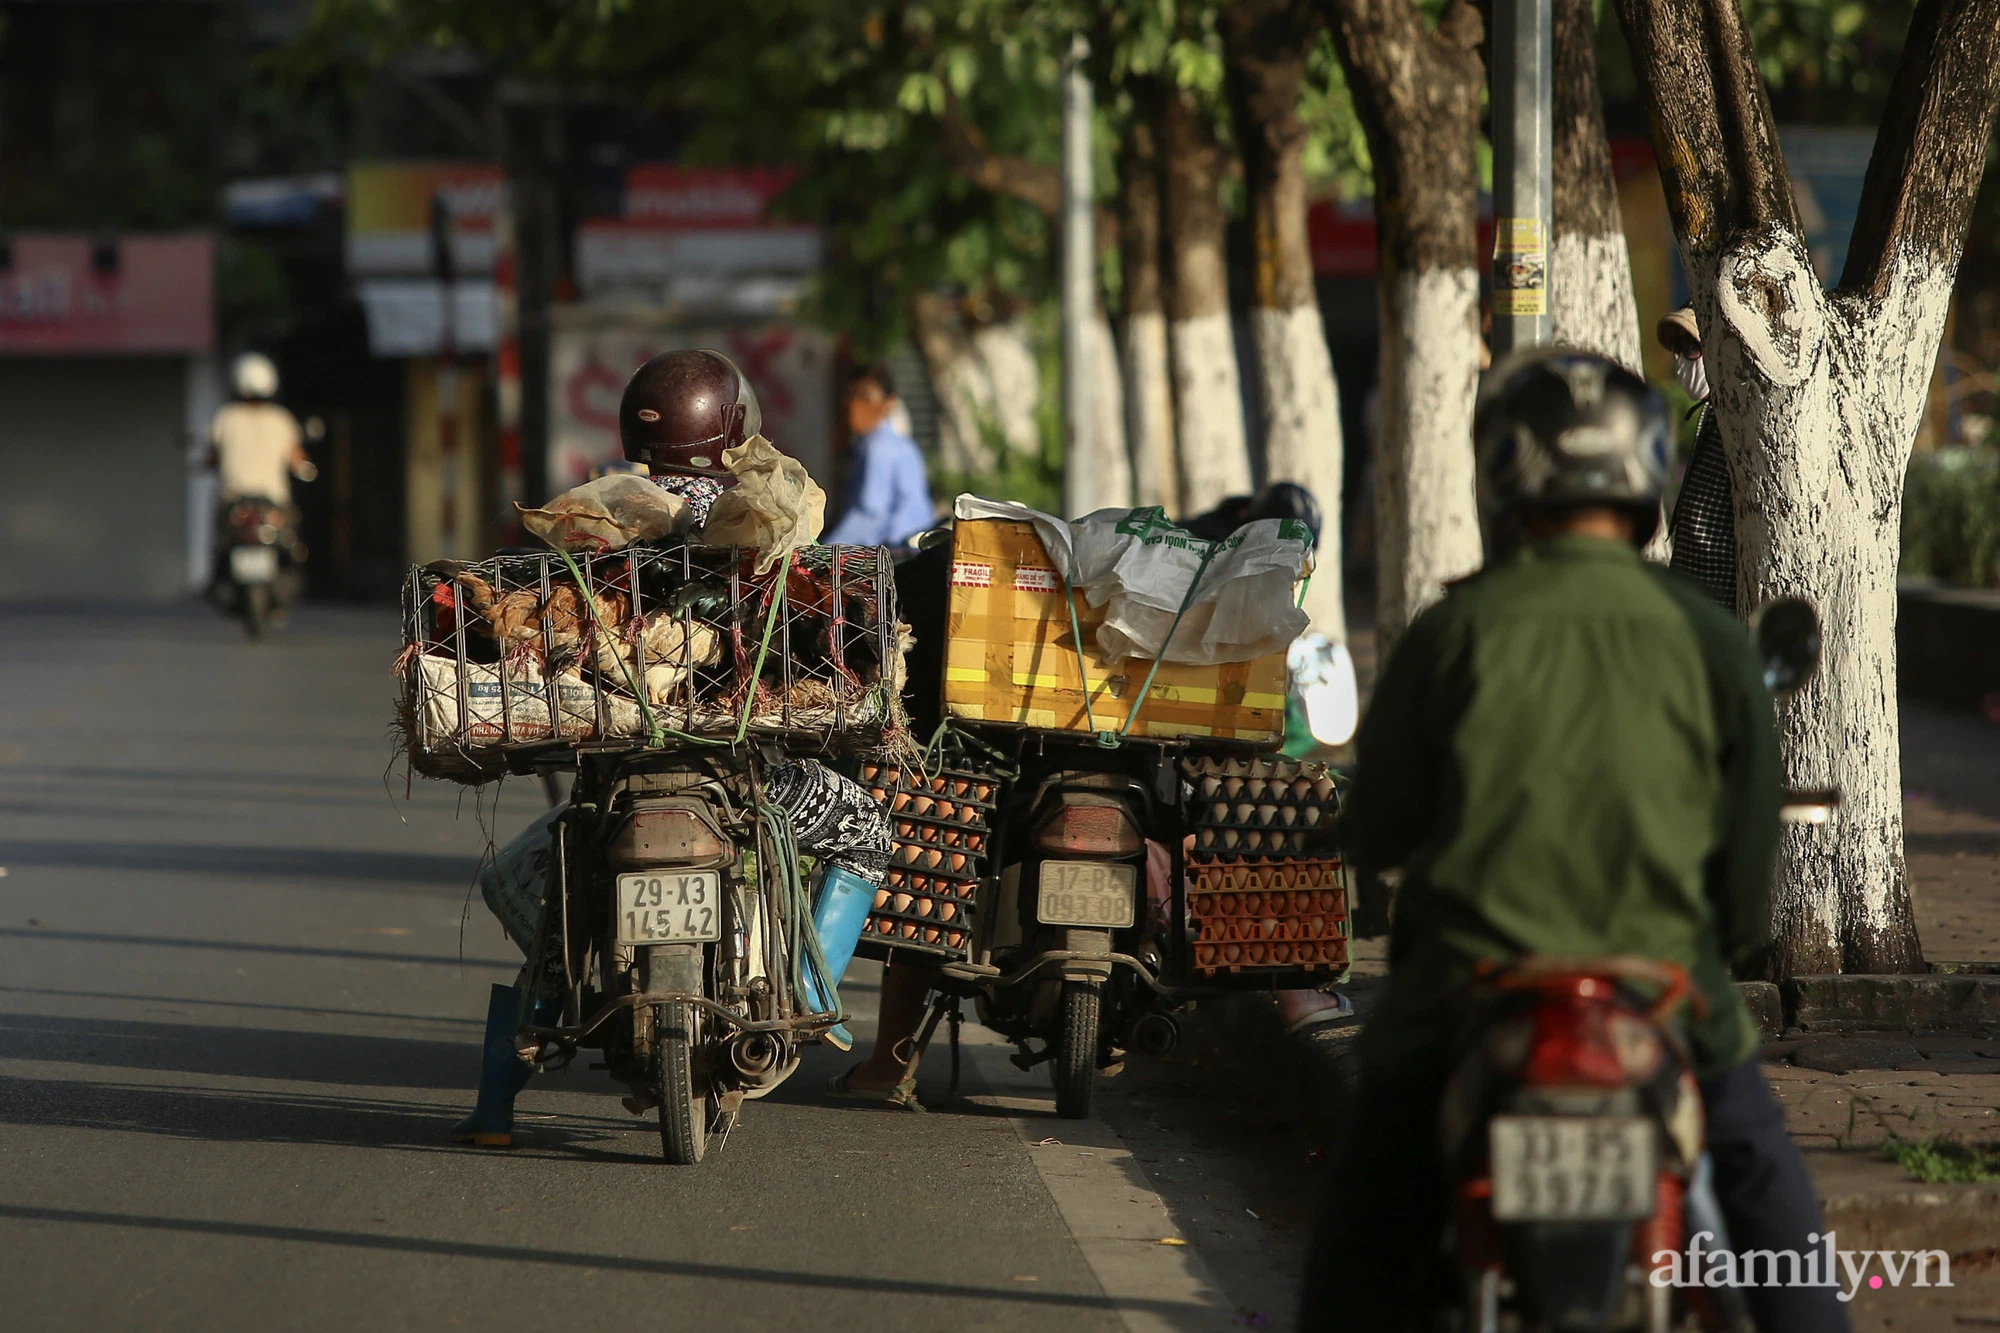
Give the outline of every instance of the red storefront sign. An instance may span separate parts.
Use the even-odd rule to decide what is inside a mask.
[[[627,169],[623,217],[661,229],[713,230],[766,226],[771,203],[796,177],[796,167],[733,168],[643,164]]]
[[[214,349],[213,238],[207,233],[105,236],[17,234],[10,239],[0,271],[0,355],[133,354],[200,354]]]

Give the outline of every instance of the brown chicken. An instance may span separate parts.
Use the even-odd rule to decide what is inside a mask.
[[[465,593],[463,605],[483,621],[483,629],[500,644],[503,654],[511,658],[532,648],[541,631],[538,610],[540,599],[538,591],[533,589],[517,589],[497,596],[491,584],[480,575],[460,570],[452,579]]]

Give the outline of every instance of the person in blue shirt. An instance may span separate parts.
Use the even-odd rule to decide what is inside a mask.
[[[843,517],[821,539],[828,544],[899,545],[932,526],[936,518],[924,460],[914,440],[894,424],[896,401],[893,379],[885,366],[875,362],[856,368],[850,376],[845,409],[853,440],[853,461]]]

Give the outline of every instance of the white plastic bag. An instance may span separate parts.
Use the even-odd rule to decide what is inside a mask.
[[[721,493],[713,503],[698,539],[704,544],[755,547],[760,553],[754,572],[761,576],[796,548],[816,542],[824,525],[825,495],[801,463],[782,454],[760,434],[723,453],[723,463],[738,479],[737,484]]]
[[[1248,660],[1284,650],[1311,622],[1296,602],[1295,585],[1307,569],[1313,547],[1309,528],[1295,520],[1261,520],[1245,525],[1220,542],[1210,542],[1170,523],[1160,508],[1098,510],[1070,524],[1017,504],[961,495],[953,511],[959,519],[1000,518],[1033,523],[1057,571],[1105,615],[1095,641],[1106,661],[1142,658],[1203,665]],[[1188,593],[1199,571],[1200,582],[1191,598]]]
[[[649,478],[619,472],[579,486],[555,498],[546,508],[532,509],[517,504],[525,529],[565,551],[588,551],[594,554],[621,549],[635,542],[657,540],[681,530],[686,501],[659,486]]]

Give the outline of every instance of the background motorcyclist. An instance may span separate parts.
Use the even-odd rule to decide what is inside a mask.
[[[217,410],[210,427],[210,464],[218,474],[219,498],[224,505],[238,499],[263,498],[292,511],[291,480],[311,481],[316,471],[305,450],[303,429],[290,411],[275,401],[279,388],[278,372],[270,358],[255,352],[238,356],[231,369],[235,399]]]
[[[1706,1015],[1688,1023],[1719,1199],[1735,1248],[1805,1252],[1820,1223],[1809,1178],[1756,1062],[1757,1036],[1730,970],[1770,937],[1769,878],[1782,784],[1769,696],[1744,628],[1688,581],[1645,564],[1638,549],[1653,533],[1670,450],[1665,404],[1638,378],[1599,356],[1545,347],[1502,362],[1485,377],[1476,417],[1481,507],[1492,559],[1411,625],[1386,664],[1358,739],[1357,774],[1343,820],[1348,855],[1364,871],[1402,867],[1387,992],[1359,1042],[1363,1073],[1357,1113],[1311,1253],[1301,1328],[1402,1329],[1424,1294],[1455,1290],[1440,1266],[1448,1190],[1437,1148],[1440,1095],[1472,1002],[1467,985],[1473,963],[1527,955],[1642,955],[1686,967],[1706,1001]],[[1746,1293],[1761,1328],[1805,1331],[1848,1327],[1831,1288],[1769,1288]]]

